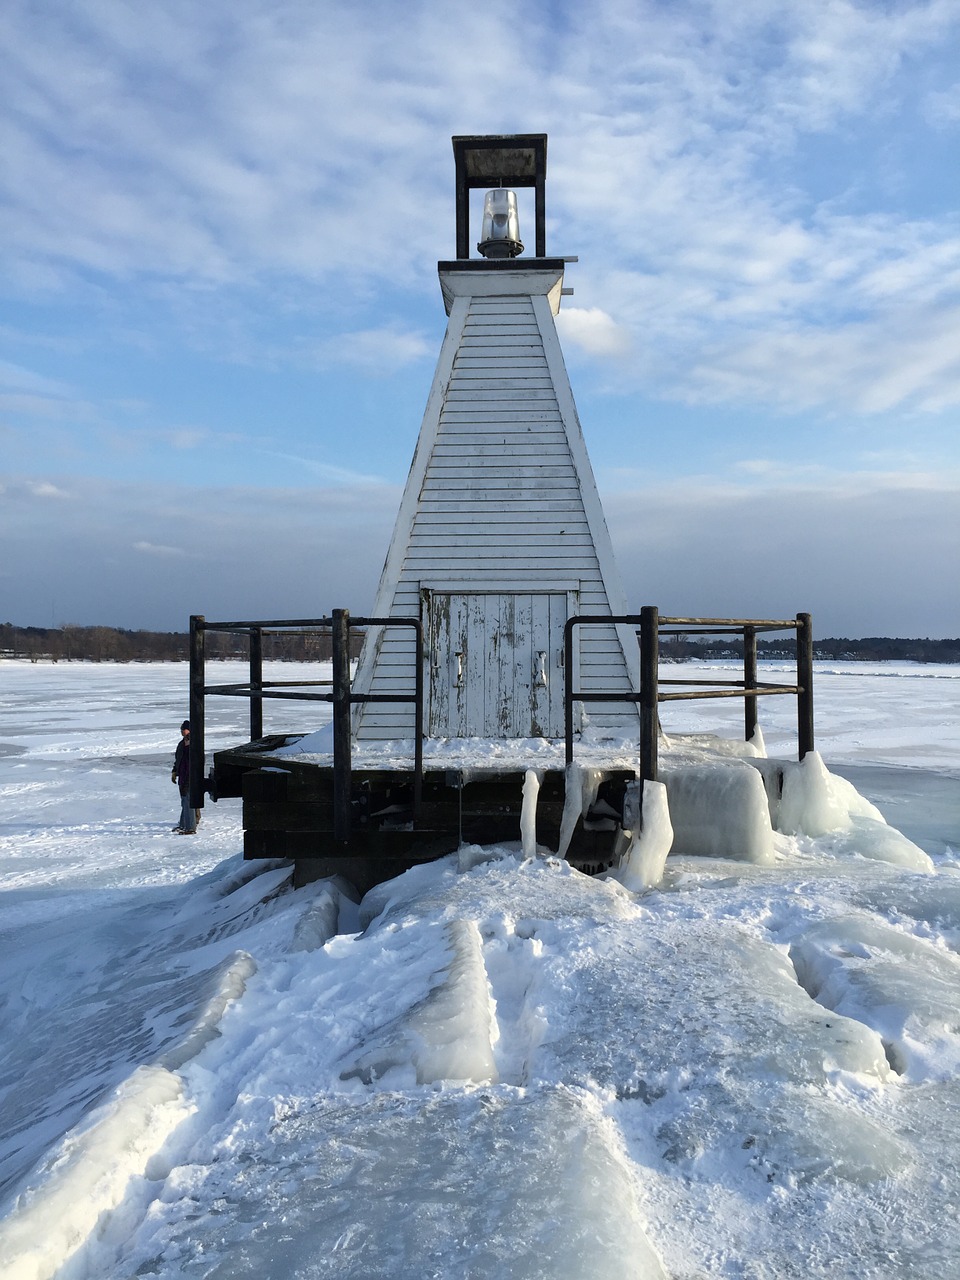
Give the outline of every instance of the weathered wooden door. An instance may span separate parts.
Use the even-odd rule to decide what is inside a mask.
[[[563,633],[571,596],[566,592],[457,593],[430,591],[425,593],[430,667],[428,730],[430,737],[486,737],[490,738],[563,737],[564,728],[563,707]]]

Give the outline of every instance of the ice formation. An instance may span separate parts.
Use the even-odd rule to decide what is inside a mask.
[[[674,841],[674,835],[667,798],[667,788],[661,783],[646,781],[642,783],[642,799],[634,804],[633,828],[629,831],[630,842],[619,863],[615,876],[625,888],[640,892],[658,885],[662,878],[667,858]],[[641,784],[635,784],[639,791]]]
[[[670,818],[674,833],[674,847],[677,851],[705,856],[733,858],[768,866],[773,860],[773,835],[766,793],[760,774],[749,766],[726,764],[681,767],[664,770]]]
[[[558,853],[561,857],[565,856],[578,821],[588,813],[596,798],[601,777],[601,770],[587,768],[575,761],[565,766],[565,775],[564,807],[562,812]]]
[[[832,846],[838,853],[853,853],[921,871],[932,871],[933,863],[927,854],[895,829],[888,826],[879,810],[857,792],[850,783],[828,771],[819,753],[811,752],[799,763],[787,762],[782,765],[782,792],[775,820],[779,829],[787,834],[817,837],[830,836]]]

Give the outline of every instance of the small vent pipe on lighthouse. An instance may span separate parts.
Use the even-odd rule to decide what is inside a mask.
[[[477,247],[482,256],[492,259],[514,258],[523,252],[524,245],[520,242],[517,197],[514,191],[501,188],[485,192],[480,242]]]

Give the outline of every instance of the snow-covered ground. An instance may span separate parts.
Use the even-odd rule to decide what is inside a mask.
[[[5,1277],[551,1277],[954,1277],[960,1274],[960,727],[957,667],[821,664],[816,674],[818,748],[832,771],[846,777],[933,860],[930,873],[878,861],[874,827],[776,837],[774,865],[670,855],[661,887],[643,895],[516,849],[468,849],[376,889],[358,906],[331,883],[292,892],[284,865],[242,863],[239,801],[208,807],[196,838],[172,834],[180,809],[168,768],[186,706],[184,666],[0,663],[0,1196],[0,1273]],[[723,702],[665,707],[666,733],[737,732],[741,707]],[[765,699],[760,714],[770,755],[793,752],[792,701]],[[226,698],[208,710],[208,749],[242,740],[246,705]],[[303,706],[268,703],[267,730],[305,728]]]

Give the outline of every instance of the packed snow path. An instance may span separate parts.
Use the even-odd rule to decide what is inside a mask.
[[[199,1016],[95,1114],[82,1123],[41,1167],[0,1234],[10,1276],[673,1276],[950,1275],[960,1254],[955,1140],[960,1106],[960,958],[943,944],[960,936],[960,878],[922,876],[865,862],[850,866],[790,849],[773,870],[680,860],[664,889],[638,899],[615,883],[590,880],[555,860],[471,849],[378,888],[360,906],[360,932],[333,935],[344,902],[330,885],[285,893],[286,868],[246,882],[213,875],[168,939],[181,971],[218,973],[220,1000],[209,995]],[[140,947],[123,956],[126,981],[149,991],[161,966]],[[97,1011],[79,1012],[74,1033],[110,1042]],[[154,1004],[151,1036],[164,1038]]]
[[[2,1274],[13,1277],[537,1277],[953,1277],[960,1254],[960,1163],[955,1144],[960,1108],[960,877],[954,855],[936,850],[933,875],[861,857],[846,842],[777,835],[774,866],[670,857],[662,887],[641,896],[516,849],[466,850],[375,889],[358,907],[330,883],[292,892],[287,868],[227,859],[181,885],[168,870],[128,886],[133,864],[118,857],[109,889],[95,888],[108,869],[61,864],[59,897],[44,897],[40,845],[55,840],[64,855],[92,837],[79,828],[56,835],[52,815],[34,845],[27,824],[6,850],[5,872],[22,887],[2,919],[11,948],[4,974],[2,1165],[9,1191],[0,1228]],[[207,848],[237,841],[226,814],[205,817]],[[134,835],[182,855],[184,843],[148,819]],[[110,826],[90,824],[102,844],[121,839]],[[133,763],[114,774],[113,809]],[[96,772],[80,797],[92,817]]]

